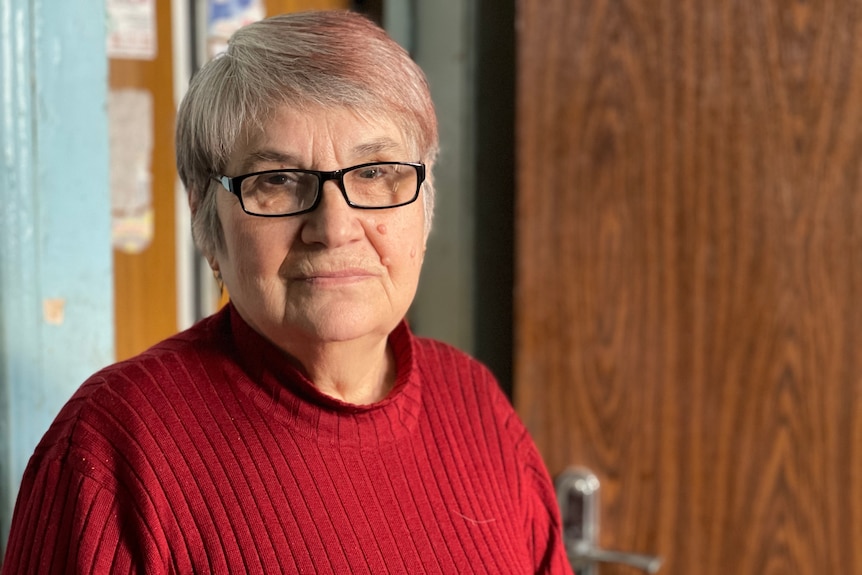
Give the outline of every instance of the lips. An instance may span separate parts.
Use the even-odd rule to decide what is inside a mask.
[[[293,280],[325,285],[328,284],[344,284],[361,281],[375,277],[377,274],[365,268],[353,267],[343,268],[319,270],[304,270],[290,275]]]

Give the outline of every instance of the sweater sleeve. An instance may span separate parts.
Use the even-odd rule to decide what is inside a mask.
[[[525,520],[524,531],[528,539],[534,571],[537,575],[571,575],[573,571],[566,552],[562,537],[562,524],[554,486],[543,459],[527,429],[513,408],[509,401],[495,384],[492,388],[491,394],[498,416],[505,422],[504,426],[515,447],[519,462],[521,502]]]
[[[563,544],[559,511],[551,480],[543,462],[531,439],[526,436],[527,450],[525,481],[526,492],[524,496],[527,510],[528,523],[526,530],[530,537],[530,545],[534,556],[535,573],[544,575],[571,574],[572,570]]]
[[[85,457],[70,455],[62,458],[31,460],[23,479],[12,522],[5,560],[2,566],[2,575],[23,574],[101,574],[168,573],[166,561],[158,555],[154,539],[128,499],[87,474]]]

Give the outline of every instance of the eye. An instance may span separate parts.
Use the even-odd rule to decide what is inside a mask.
[[[241,199],[243,203],[243,208],[246,212],[257,215],[285,215],[308,209],[314,202],[317,190],[317,179],[314,174],[300,171],[272,171],[253,174],[243,181]]]
[[[264,174],[259,177],[259,185],[266,187],[294,187],[298,184],[298,179],[296,175],[288,172],[278,172],[276,173]]]
[[[361,169],[357,171],[357,177],[364,179],[379,179],[387,176],[392,172],[392,167],[387,165],[373,165]]]

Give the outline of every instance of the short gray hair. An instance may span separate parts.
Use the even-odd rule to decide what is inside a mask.
[[[425,75],[407,53],[378,26],[363,16],[349,11],[331,10],[284,14],[247,25],[232,35],[225,53],[208,62],[193,77],[177,114],[176,149],[178,173],[196,209],[192,219],[192,234],[198,247],[207,257],[223,244],[223,231],[216,211],[213,176],[222,174],[240,138],[249,130],[261,129],[271,112],[283,105],[299,108],[347,108],[372,121],[385,118],[399,126],[417,160],[425,163],[427,176],[423,189],[427,233],[430,229],[434,203],[433,168],[439,148],[437,120]]]

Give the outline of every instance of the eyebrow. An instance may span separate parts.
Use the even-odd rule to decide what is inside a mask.
[[[240,165],[240,170],[244,172],[251,171],[258,163],[274,163],[298,166],[299,161],[297,157],[291,154],[266,149],[256,150],[250,153],[245,157]]]
[[[261,149],[250,152],[243,160],[239,168],[243,172],[252,171],[259,163],[273,163],[290,166],[300,166],[300,159],[296,155],[271,149]],[[351,154],[356,157],[367,157],[386,152],[398,151],[404,149],[400,143],[390,138],[383,137],[361,143],[351,148]]]
[[[403,149],[400,143],[386,137],[382,137],[377,139],[362,143],[356,146],[352,149],[352,153],[357,156],[368,156],[383,152],[388,152]]]

